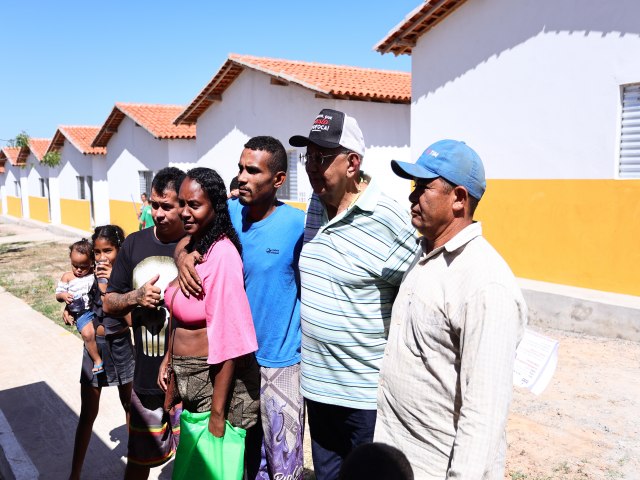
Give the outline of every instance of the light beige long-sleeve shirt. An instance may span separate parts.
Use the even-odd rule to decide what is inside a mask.
[[[443,246],[428,253],[421,251],[405,275],[393,307],[390,333],[380,374],[378,394],[378,413],[374,440],[391,444],[406,454],[414,470],[416,479],[499,479],[503,479],[506,444],[505,429],[512,392],[512,374],[516,348],[522,336],[527,317],[527,309],[514,277],[507,264],[483,237],[480,223],[472,223]]]

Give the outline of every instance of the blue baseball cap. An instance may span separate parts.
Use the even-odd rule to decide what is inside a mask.
[[[464,186],[472,197],[480,200],[486,189],[486,183],[483,164],[477,153],[462,141],[448,140],[442,140],[433,144],[426,149],[414,164],[395,160],[391,160],[391,167],[395,174],[405,179],[430,179],[441,177],[455,185]]]

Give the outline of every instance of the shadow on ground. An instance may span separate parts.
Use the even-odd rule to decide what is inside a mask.
[[[0,391],[0,407],[8,421],[17,439],[40,473],[40,479],[59,479],[68,477],[70,467],[75,433],[78,417],[56,393],[44,381],[15,388]],[[122,425],[111,432],[113,436],[121,440],[117,447],[113,450],[93,433],[83,468],[83,479],[123,478],[124,465],[120,458],[124,449],[126,454],[126,426]]]

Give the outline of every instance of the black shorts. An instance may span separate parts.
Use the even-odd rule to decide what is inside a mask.
[[[80,383],[97,387],[124,385],[133,381],[134,368],[135,362],[130,330],[128,328],[123,332],[115,335],[95,337],[98,350],[103,361],[104,372],[95,375],[92,371],[94,364],[86,349],[83,349],[82,365],[80,379]]]

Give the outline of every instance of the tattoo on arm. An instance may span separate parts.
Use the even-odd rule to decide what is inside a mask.
[[[110,292],[106,294],[104,301],[105,312],[114,316],[123,316],[131,312],[135,307],[139,305],[141,299],[144,295],[144,291],[142,287],[123,294],[115,292]]]

